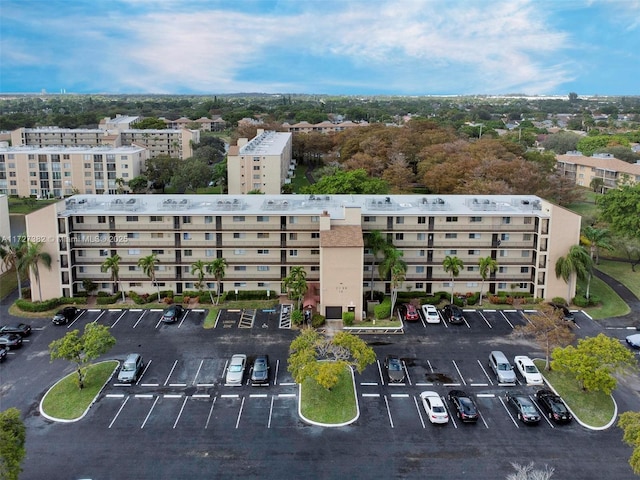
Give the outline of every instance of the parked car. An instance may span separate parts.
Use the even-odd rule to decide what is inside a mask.
[[[515,412],[519,421],[526,423],[534,424],[540,422],[540,416],[534,404],[527,395],[520,393],[515,393],[509,392],[507,395],[507,402]]]
[[[7,355],[7,349],[3,347],[0,347],[0,362],[4,361],[6,359]]]
[[[549,390],[544,389],[536,391],[536,399],[537,399],[541,409],[546,413],[547,417],[557,423],[566,423],[572,421],[572,416],[561,397]]]
[[[462,310],[457,306],[453,304],[449,304],[444,307],[442,311],[444,320],[452,324],[463,324],[465,321]]]
[[[139,378],[144,368],[144,364],[142,356],[136,353],[132,353],[126,357],[118,374],[118,381],[124,383],[135,383]]]
[[[23,337],[30,336],[32,329],[30,325],[23,323],[16,324],[4,325],[0,327],[0,334],[11,333],[18,334]]]
[[[491,351],[489,358],[489,364],[500,384],[511,385],[515,385],[516,381],[516,376],[511,365],[502,351]]]
[[[55,325],[59,325],[66,324],[74,320],[79,310],[75,307],[71,306],[67,306],[60,310],[56,312],[56,313],[52,319],[52,321]]]
[[[479,413],[475,403],[467,393],[461,390],[451,390],[448,395],[448,399],[453,405],[456,411],[457,418],[464,422],[476,423],[479,417]]]
[[[440,323],[440,317],[436,308],[436,307],[430,304],[423,304],[422,307],[423,314],[427,323]]]
[[[533,362],[528,356],[514,356],[514,362],[520,374],[524,379],[527,385],[543,385],[543,379],[541,374],[538,369]]]
[[[269,359],[268,355],[258,355],[255,359],[252,366],[251,371],[251,385],[269,385]]]
[[[0,336],[0,347],[3,347],[7,349],[11,349],[20,348],[22,345],[22,337],[17,334],[4,334]]]
[[[625,339],[627,344],[631,347],[636,349],[640,349],[640,334],[634,334],[627,336]]]
[[[393,383],[398,383],[403,382],[405,378],[405,374],[403,366],[401,360],[397,356],[393,355],[386,355],[384,362],[384,366],[387,376],[388,382]]]
[[[428,416],[430,422],[434,424],[446,424],[449,420],[449,416],[442,400],[437,392],[431,391],[423,391],[420,395],[424,408]]]
[[[174,304],[165,309],[162,316],[162,322],[167,323],[173,323],[178,321],[183,316],[185,309],[180,305]]]
[[[558,303],[550,302],[549,301],[549,305],[557,312],[561,312],[563,320],[567,321],[571,321],[575,323],[575,317],[573,313],[569,310],[567,306]]]
[[[227,369],[225,383],[228,385],[235,385],[240,386],[242,384],[244,373],[246,367],[246,363],[247,357],[243,354],[234,354],[231,358]]]
[[[407,321],[418,321],[420,318],[419,314],[416,308],[413,304],[403,304],[399,308],[402,318]]]

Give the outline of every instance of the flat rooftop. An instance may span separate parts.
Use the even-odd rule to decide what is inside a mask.
[[[61,145],[47,146],[42,147],[33,145],[26,146],[4,147],[0,147],[0,153],[26,153],[49,154],[54,154],[85,153],[89,154],[104,153],[115,153],[119,154],[140,152],[146,150],[144,147],[132,145],[116,147],[106,145],[98,146],[65,146]]]
[[[280,155],[283,151],[292,134],[288,133],[271,131],[266,131],[255,137],[250,141],[239,149],[239,155],[261,155],[265,156],[270,155]]]

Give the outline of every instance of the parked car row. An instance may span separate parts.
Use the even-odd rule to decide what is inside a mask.
[[[7,352],[10,350],[20,348],[23,342],[23,338],[31,335],[32,329],[30,325],[23,323],[18,323],[16,324],[11,324],[0,326],[0,361],[4,361],[7,357]]]
[[[430,304],[424,304],[421,308],[424,319],[427,323],[431,323],[433,324],[440,323],[441,318],[452,324],[463,324],[465,320],[462,309],[455,305],[452,304],[446,305],[439,313],[437,308]],[[421,318],[417,308],[411,303],[399,305],[399,311],[403,320],[408,321],[419,321]]]
[[[499,351],[492,351],[489,356],[488,364],[490,368],[494,373],[499,383],[507,386],[516,384],[517,378],[513,367],[503,352]],[[542,385],[544,382],[541,374],[529,356],[514,356],[514,362],[521,376],[527,385]]]
[[[243,354],[234,354],[231,358],[226,368],[225,383],[228,386],[239,386],[243,385],[245,372],[247,364],[247,355]],[[256,355],[250,368],[250,377],[249,381],[252,386],[268,386],[270,381],[270,370],[269,357],[265,354]]]

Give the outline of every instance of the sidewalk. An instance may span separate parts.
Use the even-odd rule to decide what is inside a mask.
[[[608,275],[596,269],[594,269],[595,276],[603,281],[609,286],[621,297],[623,301],[629,305],[631,312],[626,315],[609,319],[605,319],[597,320],[605,326],[619,326],[620,324],[624,324],[628,326],[635,326],[637,323],[640,324],[640,299],[624,285]]]

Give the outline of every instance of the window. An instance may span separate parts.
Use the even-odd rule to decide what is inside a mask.
[[[254,171],[258,171],[260,170],[260,166],[258,165],[254,165],[253,168]]]
[[[247,269],[247,267],[245,266],[234,266],[234,271],[246,271]]]
[[[84,223],[84,217],[82,216],[76,216],[75,219],[75,223],[79,223],[80,224]]]
[[[424,241],[426,238],[425,233],[418,233],[417,236],[417,240],[420,241]]]
[[[289,256],[292,257],[297,257],[298,255],[298,250],[296,249],[293,249],[289,250]]]
[[[213,238],[213,233],[208,232],[206,233],[205,234],[205,240],[213,240],[214,236]]]
[[[246,282],[234,282],[233,286],[236,287],[246,287]]]
[[[165,254],[164,253],[164,250],[162,249],[152,249],[152,254],[161,255]]]
[[[297,233],[289,233],[289,240],[297,240]]]
[[[77,255],[78,253],[78,257],[85,257],[86,255],[86,254],[84,250],[78,250]]]
[[[364,222],[376,222],[376,217],[374,216],[365,216],[364,218]]]
[[[211,257],[215,256],[215,251],[212,249],[206,249],[205,252],[205,256],[207,257]]]
[[[458,222],[458,217],[456,216],[447,216],[446,218],[446,222]]]
[[[298,217],[294,216],[289,216],[289,223],[292,224],[297,224],[298,222]]]
[[[396,233],[395,236],[395,240],[399,241],[400,240],[404,240],[404,234],[402,233]]]
[[[257,216],[257,222],[269,222],[269,217],[267,216]]]
[[[482,217],[477,216],[473,216],[469,218],[471,223],[482,222]]]
[[[151,234],[151,238],[163,238],[164,234],[161,232],[152,232]]]
[[[245,255],[246,251],[243,249],[235,249],[234,251],[234,255]]]
[[[400,216],[396,217],[396,224],[404,224],[404,218],[403,216]]]
[[[318,255],[320,254],[320,250],[318,249],[312,249],[311,251],[311,255]]]
[[[184,224],[190,224],[192,221],[191,216],[183,216],[182,219]]]
[[[501,273],[507,273],[508,269],[508,267],[504,266],[499,266],[498,268],[498,272]]]
[[[532,217],[524,217],[523,222],[526,225],[532,224]]]
[[[150,216],[150,222],[163,222],[163,216]],[[137,220],[137,217],[136,218]]]
[[[138,220],[138,216],[126,216],[126,221],[129,222],[137,222]]]
[[[416,266],[416,273],[421,274],[425,272],[425,267],[423,266]]]
[[[318,272],[320,269],[320,267],[318,266],[311,266],[310,270],[313,272]]]
[[[204,222],[205,224],[209,224],[213,223],[213,216],[204,216]]]
[[[98,216],[98,223],[101,224],[106,223],[106,217],[104,216]]]
[[[261,265],[257,266],[257,271],[263,272],[268,271],[269,271],[270,267],[266,265]]]
[[[320,233],[318,232],[312,232],[311,235],[311,239],[319,239],[320,237]]]
[[[140,255],[140,249],[128,249],[128,255]]]
[[[479,239],[481,238],[481,234],[479,233],[470,233],[469,235],[469,239]]]
[[[445,236],[446,239],[456,239],[457,237],[457,233],[446,233]]]
[[[424,257],[425,255],[425,250],[419,250],[418,253],[418,257]]]
[[[262,232],[258,232],[257,234],[257,238],[260,239],[265,239],[269,238],[269,233]]]
[[[509,238],[509,234],[505,233],[501,234],[501,241],[508,241],[510,237]]]
[[[191,240],[192,238],[191,233],[187,232],[184,232],[182,236],[183,240]]]
[[[523,241],[531,241],[532,236],[530,235],[532,234],[523,234]]]
[[[135,271],[140,267],[130,265],[129,267],[128,265],[128,271]]]
[[[457,255],[457,251],[456,249],[453,249],[449,250],[445,250],[445,255]]]
[[[257,252],[258,255],[267,255],[269,254],[269,250],[267,249],[258,249]]]
[[[418,224],[425,224],[426,222],[426,217],[423,216],[419,216],[418,219]]]
[[[506,289],[507,284],[505,283],[498,283],[498,289]]]
[[[480,250],[468,250],[468,255],[480,255]]]
[[[511,217],[502,217],[502,223],[505,224],[510,224],[511,222]]]
[[[184,255],[185,257],[189,257],[193,256],[193,251],[190,249],[185,249],[184,251]]]
[[[502,257],[507,257],[508,255],[508,251],[506,250],[500,250],[499,256]]]
[[[528,288],[528,284],[526,282],[522,282],[520,283],[519,284],[519,288],[522,289]]]
[[[311,216],[310,219],[311,223],[319,223],[320,219],[320,217],[318,216]]]
[[[246,233],[242,232],[236,232],[234,233],[233,234],[233,238],[236,239],[246,238]]]
[[[416,289],[420,289],[424,288],[424,284],[422,282],[418,282],[414,284]]]
[[[233,216],[233,222],[245,222],[245,217],[243,216]]]
[[[140,237],[140,234],[136,232],[131,232],[127,233],[127,238],[130,239],[136,239]]]
[[[531,253],[527,250],[523,250],[521,253],[521,257],[526,258],[528,258],[530,254]]]

